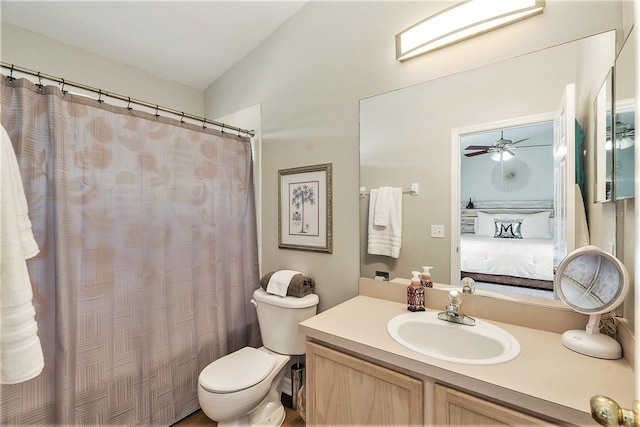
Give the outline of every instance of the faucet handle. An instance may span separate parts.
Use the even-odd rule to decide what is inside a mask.
[[[455,290],[450,290],[452,291],[449,291],[448,299],[450,304],[453,305],[461,305],[462,300],[462,296],[459,292]]]
[[[468,294],[473,294],[475,291],[475,280],[469,277],[464,277],[461,281],[462,291],[463,293]]]

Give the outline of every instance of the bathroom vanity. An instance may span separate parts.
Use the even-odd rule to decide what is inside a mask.
[[[631,402],[634,395],[634,376],[627,359],[605,360],[585,356],[565,348],[561,342],[561,331],[575,327],[583,327],[588,318],[559,307],[554,314],[532,305],[500,300],[501,312],[491,318],[493,299],[473,295],[465,297],[463,304],[468,314],[489,321],[514,336],[520,344],[520,354],[512,361],[489,365],[475,365],[456,363],[429,357],[408,349],[393,340],[387,331],[387,325],[392,318],[407,312],[405,303],[406,285],[392,282],[381,283],[361,278],[359,295],[300,324],[300,331],[307,335],[307,424],[312,425],[353,425],[357,424],[424,425],[496,424],[513,425],[597,425],[590,415],[589,401],[593,395],[605,395],[619,402]],[[446,291],[430,289],[425,293],[429,310],[442,311],[446,300]],[[509,323],[496,321],[502,315]]]

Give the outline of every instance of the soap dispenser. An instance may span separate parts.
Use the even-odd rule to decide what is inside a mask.
[[[424,289],[421,285],[420,277],[420,273],[417,271],[413,271],[412,274],[411,284],[407,288],[407,309],[414,312],[417,311],[425,311],[425,304]]]
[[[422,266],[423,270],[421,276],[421,286],[425,287],[426,288],[431,288],[433,287],[433,283],[431,279],[431,275],[430,270],[434,267],[430,266]]]

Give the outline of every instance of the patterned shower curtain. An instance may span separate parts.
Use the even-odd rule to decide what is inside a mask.
[[[245,345],[260,345],[256,313],[250,302],[253,290],[259,287],[256,228],[250,140],[240,137],[125,108],[111,106],[86,97],[64,93],[55,86],[40,87],[25,79],[12,80],[2,75],[1,123],[10,135],[20,168],[39,254],[27,262],[34,293],[34,305],[46,366],[40,375],[23,383],[0,387],[0,425],[168,425],[197,409],[197,380],[199,372],[210,362]]]

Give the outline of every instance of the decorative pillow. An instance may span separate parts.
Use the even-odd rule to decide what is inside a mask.
[[[495,228],[494,238],[507,238],[522,239],[523,237],[521,231],[523,220],[519,219],[514,220],[494,220]]]
[[[514,220],[521,220],[522,224],[521,228],[522,238],[526,239],[537,238],[542,238],[546,239],[553,238],[552,226],[550,224],[550,212],[542,212],[531,214],[490,214],[478,210],[476,224],[476,235],[483,236],[495,237],[495,221]]]
[[[494,237],[495,233],[495,220],[524,220],[522,219],[528,215],[518,214],[491,214],[481,211],[477,211],[477,219],[476,221],[477,225],[476,234],[483,236]]]

